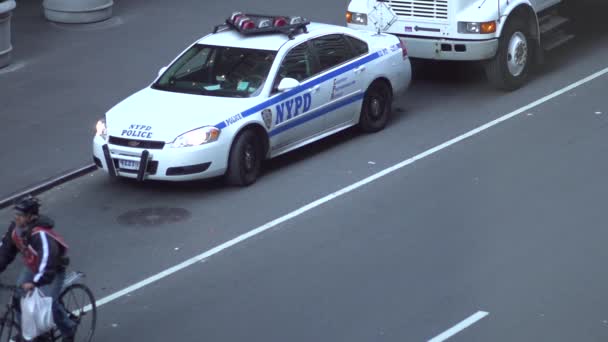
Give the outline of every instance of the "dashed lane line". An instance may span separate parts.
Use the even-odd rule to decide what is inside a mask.
[[[429,340],[428,342],[442,342],[453,336],[487,316],[490,313],[483,311],[479,311],[464,320],[449,329],[437,336]]]

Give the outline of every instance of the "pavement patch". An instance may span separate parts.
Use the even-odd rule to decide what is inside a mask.
[[[159,225],[176,223],[187,219],[191,217],[191,213],[187,210],[182,208],[157,207],[155,208],[143,208],[129,211],[118,216],[117,220],[119,224],[130,226],[157,226]]]

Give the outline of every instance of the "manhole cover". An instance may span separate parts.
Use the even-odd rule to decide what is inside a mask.
[[[180,222],[192,216],[188,210],[181,208],[174,208],[160,207],[158,208],[145,208],[129,211],[119,216],[117,219],[120,224],[127,225],[133,225],[152,226]]]

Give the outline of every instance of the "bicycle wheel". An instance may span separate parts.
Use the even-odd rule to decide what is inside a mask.
[[[11,337],[18,335],[19,331],[18,327],[14,319],[14,310],[7,310],[4,314],[0,320],[0,342],[9,342],[13,341]]]
[[[96,323],[96,306],[95,299],[91,290],[85,284],[71,284],[60,295],[59,300],[68,312],[71,319],[77,323],[77,329],[75,341],[82,342],[90,342],[94,334]]]

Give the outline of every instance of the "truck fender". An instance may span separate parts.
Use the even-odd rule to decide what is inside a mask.
[[[505,3],[501,1],[501,11],[497,31],[498,29],[498,36],[500,37],[508,21],[517,16],[522,16],[528,19],[530,31],[534,40],[537,45],[540,44],[540,31],[538,18],[537,14],[534,10],[532,4],[527,0]]]

